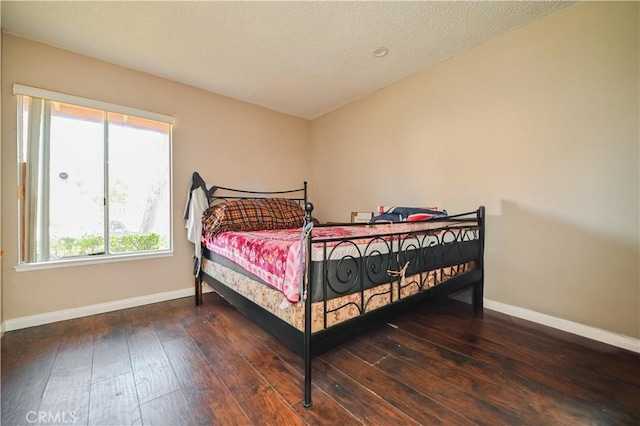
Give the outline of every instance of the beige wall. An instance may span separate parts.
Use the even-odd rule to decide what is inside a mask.
[[[2,335],[5,329],[4,324],[2,305],[2,267],[3,263],[2,240],[2,199],[1,176],[0,179],[0,335]],[[3,36],[0,30],[0,70],[2,69],[2,40]],[[0,119],[0,136],[2,132],[2,124]],[[0,149],[0,165],[2,160],[2,153]],[[0,88],[2,83],[2,77],[0,72]],[[0,118],[2,113],[1,101],[0,104]],[[0,23],[1,21],[1,6],[0,8]]]
[[[9,35],[5,34],[2,41],[2,222],[4,258],[2,263],[3,311],[4,320],[186,288],[192,286],[191,267],[192,245],[186,241],[182,214],[192,171],[199,171],[208,184],[261,189],[286,189],[300,185],[307,177],[309,167],[310,127],[309,122],[163,79]],[[14,82],[167,114],[175,116],[173,147],[174,199],[173,205],[174,257],[23,272],[17,272],[12,268],[17,264],[16,135],[16,102],[11,89]]]
[[[316,216],[325,220],[347,220],[351,210],[370,210],[378,204],[439,205],[456,212],[472,210],[482,203],[488,207],[486,251],[486,298],[636,338],[640,337],[639,242],[639,3],[585,3],[579,4],[435,66],[313,122],[313,178],[319,185],[315,193]]]

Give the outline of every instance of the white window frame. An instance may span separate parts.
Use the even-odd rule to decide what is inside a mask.
[[[24,271],[94,264],[164,257],[169,257],[173,255],[173,154],[172,147],[173,143],[172,126],[169,135],[169,227],[169,248],[150,252],[121,253],[113,254],[108,253],[98,256],[90,256],[68,259],[62,259],[33,263],[23,263],[20,254],[21,247],[19,231],[17,235],[18,259],[18,265],[14,266],[15,271]],[[165,123],[173,126],[175,120],[172,116],[111,103],[29,86],[17,83],[13,83],[13,96],[22,95],[58,102],[71,104],[101,110],[108,113],[116,113],[138,117]],[[22,140],[21,134],[17,134],[18,154]],[[23,221],[20,210],[18,214],[18,221]],[[20,167],[17,172],[18,183],[20,181]],[[22,123],[18,123],[18,129],[22,128]],[[20,208],[20,203],[18,203],[18,211]]]

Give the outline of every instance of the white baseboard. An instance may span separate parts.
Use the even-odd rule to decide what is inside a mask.
[[[554,328],[614,346],[635,352],[640,354],[640,340],[632,337],[623,335],[559,318],[518,307],[487,299],[483,299],[485,308]]]
[[[131,298],[98,304],[34,315],[5,320],[3,324],[3,330],[10,331],[66,320],[129,308],[195,295],[193,287],[189,287],[182,289]],[[205,293],[213,290],[203,286],[203,292]]]

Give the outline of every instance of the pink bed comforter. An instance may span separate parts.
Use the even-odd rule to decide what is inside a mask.
[[[254,231],[248,232],[222,232],[211,238],[206,232],[203,237],[203,242],[209,250],[232,261],[282,292],[289,301],[294,302],[299,301],[300,273],[301,229],[292,229]],[[348,237],[354,235],[362,235],[362,228],[346,227],[331,227],[329,228],[317,228],[313,230],[314,237]],[[358,228],[359,232],[355,232]]]

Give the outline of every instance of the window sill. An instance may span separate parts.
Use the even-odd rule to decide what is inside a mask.
[[[18,272],[32,271],[37,270],[89,265],[107,263],[138,260],[143,260],[156,258],[171,257],[174,255],[172,250],[149,253],[138,253],[86,258],[76,259],[69,259],[38,263],[28,264],[22,264],[14,266],[14,270]]]

